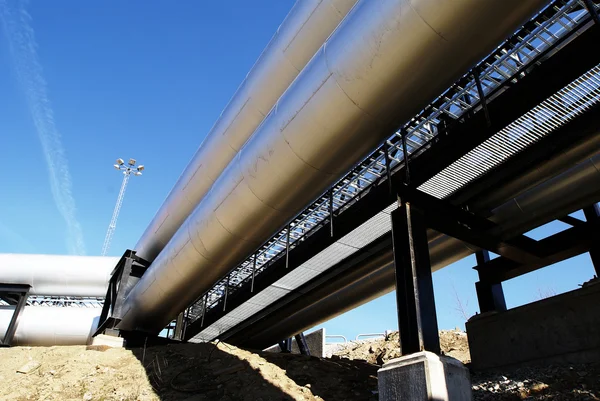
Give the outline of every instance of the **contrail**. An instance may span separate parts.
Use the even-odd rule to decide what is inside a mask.
[[[55,204],[66,223],[68,231],[67,244],[68,249],[71,254],[85,254],[85,247],[81,227],[76,218],[76,211],[75,202],[71,192],[72,184],[64,149],[61,142],[61,137],[55,125],[54,115],[48,95],[42,67],[38,59],[34,31],[31,24],[31,17],[26,10],[27,0],[16,0],[12,1],[0,0],[0,17],[9,45],[13,61],[22,89],[25,94],[30,112],[40,141],[47,164],[51,188]]]

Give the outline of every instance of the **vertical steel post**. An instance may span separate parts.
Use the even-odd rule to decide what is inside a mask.
[[[329,190],[329,204],[330,224],[330,236],[332,237],[334,236],[333,219],[333,188]]]
[[[487,105],[487,103],[486,99],[480,79],[479,74],[479,69],[474,69],[473,71],[473,75],[476,85],[481,104],[484,111],[485,116],[488,127],[492,126],[491,125],[491,121]]]
[[[254,291],[254,283],[255,279],[256,267],[257,257],[258,255],[259,254],[255,253],[253,259],[253,264],[251,282],[251,293],[255,292]]]
[[[480,269],[484,268],[485,263],[489,262],[490,258],[488,250],[481,250],[476,252],[477,267],[479,272],[480,282],[475,283],[478,302],[481,313],[496,311],[505,311],[507,310],[505,298],[501,283],[491,283],[481,279],[481,273]]]
[[[223,312],[227,311],[226,310],[227,301],[229,289],[230,281],[231,274],[228,274],[225,287],[224,302],[223,308]]]
[[[406,133],[405,129],[402,129],[401,134],[401,135],[403,154],[405,173],[405,184],[409,185],[410,181],[409,161],[409,157],[407,149],[406,138]]]
[[[387,140],[386,140],[383,147],[384,151],[385,163],[386,172],[386,176],[388,183],[389,191],[391,195],[393,191],[393,190],[391,178],[390,163],[389,151],[388,147],[389,147]]]
[[[311,355],[304,333],[300,333],[295,335],[296,342],[298,346],[299,350],[302,355],[306,355],[310,356]]]
[[[201,322],[200,326],[203,327],[204,325],[204,320],[206,312],[207,307],[208,293],[206,293],[204,297],[203,303],[203,307],[202,314]]]
[[[600,25],[600,16],[599,16],[594,4],[591,0],[584,0],[585,5],[592,18],[595,23]]]
[[[596,276],[600,277],[600,241],[596,241],[591,250],[590,248],[589,254],[596,273]],[[597,203],[583,209],[586,221],[590,222],[600,218],[600,209]],[[598,238],[598,236],[595,237]]]
[[[6,330],[4,337],[0,344],[5,345],[10,345],[16,332],[19,322],[29,294],[29,286],[21,286],[24,288],[14,291],[19,293],[19,299],[16,306],[11,319]]]
[[[292,340],[290,337],[279,342],[279,345],[282,353],[291,353],[292,349]]]
[[[286,270],[289,266],[289,252],[290,238],[290,234],[291,224],[288,224],[286,232],[286,259],[285,264]]]
[[[423,212],[408,202],[404,202],[399,208],[392,212],[392,232],[394,259],[396,279],[396,291],[401,353],[405,355],[425,350],[440,354],[440,346],[430,261],[425,221]]]

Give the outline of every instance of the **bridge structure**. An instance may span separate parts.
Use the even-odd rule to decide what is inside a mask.
[[[514,216],[525,221],[525,225],[498,236],[485,234],[498,228],[489,218],[493,209],[540,182],[597,153],[598,132],[595,124],[599,91],[598,60],[588,52],[596,35],[592,18],[580,2],[555,2],[523,27],[422,111],[390,136],[383,144],[254,253],[227,274],[185,311],[185,340],[206,341],[220,338],[247,346],[264,347],[302,331],[396,288],[393,269],[392,212],[409,198],[430,220],[427,227],[468,244],[471,248],[434,259],[434,271],[473,252],[483,262],[476,267],[483,279],[477,284],[481,312],[493,310],[502,299],[501,282],[594,249],[593,233],[595,226],[594,196],[583,201],[589,222],[572,221],[560,207],[543,217]],[[521,234],[553,219],[562,219],[575,225],[569,232],[534,243]],[[570,149],[586,149],[558,169],[518,184],[511,179],[524,171],[535,171]],[[476,223],[471,232],[457,231],[464,218]],[[503,241],[516,233],[518,244],[506,251]],[[502,256],[498,260],[486,262],[488,251],[497,252]],[[372,277],[384,267],[387,274],[376,282]],[[348,286],[347,296],[339,295],[337,304],[330,299]]]
[[[225,181],[236,172],[236,153],[251,152],[275,114],[268,112],[274,104],[281,110],[310,73],[322,42],[335,44],[359,13],[368,7],[364,1],[315,2],[300,0],[268,49],[277,52],[289,26],[306,23],[301,15],[316,15],[315,10],[329,3],[329,27],[314,41],[310,56],[282,52],[296,71],[280,81],[281,90],[249,112],[249,101],[231,100],[237,114],[224,112],[222,119],[242,113],[250,129],[236,137],[224,128],[233,153],[204,168],[205,149],[201,148],[136,247],[119,258],[104,259],[95,279],[73,278],[53,287],[50,269],[34,270],[26,274],[8,274],[15,261],[0,263],[1,309],[12,314],[7,318],[0,314],[0,328],[6,325],[5,343],[48,342],[19,331],[28,312],[46,306],[67,319],[72,309],[86,309],[84,321],[96,333],[157,333],[166,325],[175,327],[175,338],[185,341],[224,340],[241,346],[265,348],[395,289],[403,355],[425,350],[440,354],[431,273],[474,253],[479,280],[475,284],[481,313],[506,311],[502,282],[584,253],[589,252],[597,274],[600,270],[598,239],[600,187],[600,54],[596,49],[600,34],[598,5],[590,0],[539,1],[539,6],[502,41],[460,73],[457,79],[407,118],[405,109],[388,113],[382,140],[364,139],[372,145],[365,156],[345,170],[305,203],[291,195],[288,204],[303,205],[285,218],[270,210],[258,218],[276,221],[260,231],[245,224],[248,234],[212,231],[216,240],[230,236],[239,239],[225,258],[228,262],[209,269],[212,244],[189,237],[214,223],[205,212],[222,193],[236,194],[240,179],[231,187]],[[537,241],[523,234],[556,219],[571,226],[566,230]],[[239,93],[257,86],[263,75],[252,72]],[[311,163],[328,167],[328,149],[319,149],[322,160],[312,159]],[[569,216],[576,210],[584,210],[585,221]],[[268,51],[256,65],[271,61]],[[89,264],[84,260],[72,261],[75,267]],[[209,141],[207,146],[217,150],[221,144]],[[101,290],[91,290],[90,282],[99,283]],[[328,142],[333,155],[339,143]],[[235,128],[235,119],[221,125]],[[194,178],[201,171],[210,179]],[[75,340],[82,341],[91,330],[87,331]]]

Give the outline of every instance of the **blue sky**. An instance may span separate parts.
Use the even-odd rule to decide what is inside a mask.
[[[133,177],[129,186],[110,253],[116,255],[133,246],[202,140],[293,4],[293,0],[270,0],[205,2],[188,0],[175,3],[164,1],[40,1],[0,0],[0,14],[4,22],[0,39],[0,181],[0,252],[46,253],[61,254],[84,251],[90,255],[99,254],[122,178],[111,166],[116,158],[135,158],[147,167],[142,177]],[[560,292],[574,288],[593,275],[588,256],[584,255],[564,264],[508,282],[506,287],[508,305],[514,306],[537,299],[539,292]],[[462,319],[456,309],[456,291],[471,314],[476,310],[474,260],[469,258],[434,274],[440,326],[446,328],[461,326]],[[397,327],[393,293],[326,323],[328,332],[352,337],[361,332],[379,331]]]

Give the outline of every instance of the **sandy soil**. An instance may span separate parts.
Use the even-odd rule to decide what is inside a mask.
[[[175,344],[133,349],[77,346],[69,347],[26,347],[0,348],[0,401],[66,400],[143,401],[213,401],[323,400],[330,401],[354,400],[377,401],[377,365],[398,356],[398,333],[393,333],[387,338],[348,344],[329,359],[287,354],[255,353],[222,343],[190,344]],[[589,365],[531,368],[524,368],[507,372],[471,372],[474,400],[600,400],[600,364]],[[465,362],[470,360],[466,335],[458,331],[442,331],[440,335],[442,348],[445,353]]]
[[[370,363],[380,365],[392,359],[400,357],[399,336],[399,332],[393,332],[385,338],[378,338],[369,340],[354,342],[350,342],[339,347],[333,354],[340,357],[355,360],[364,360]],[[440,344],[442,352],[446,355],[457,359],[464,363],[470,363],[470,357],[467,337],[465,332],[454,330],[442,330],[440,333]]]
[[[219,344],[182,344],[151,347],[131,350],[119,348],[74,346],[70,347],[19,347],[0,349],[0,399],[8,401],[59,400],[120,400],[161,401],[180,400],[190,401],[219,400],[264,400],[377,400],[376,367],[363,362],[323,360],[319,358],[278,354],[257,354],[221,343]],[[34,368],[27,373],[18,373],[24,367]]]

